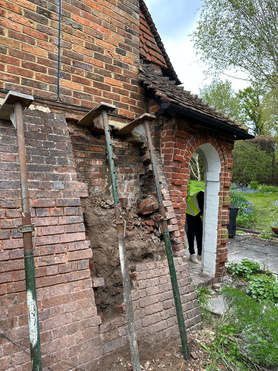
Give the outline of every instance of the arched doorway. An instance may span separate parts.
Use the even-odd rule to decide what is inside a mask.
[[[219,202],[220,180],[221,165],[218,153],[212,144],[206,143],[198,147],[196,151],[206,165],[206,169],[204,177],[205,183],[204,219],[203,224],[203,246],[202,269],[204,273],[214,277],[216,270],[216,262],[217,240],[218,232],[217,234],[218,224]]]

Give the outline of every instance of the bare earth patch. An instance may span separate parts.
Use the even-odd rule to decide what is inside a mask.
[[[142,371],[159,371],[163,370],[168,371],[206,371],[206,365],[210,362],[209,355],[204,347],[208,347],[214,335],[213,330],[211,329],[203,329],[199,331],[190,333],[187,338],[188,344],[190,351],[190,360],[185,361],[183,357],[182,350],[179,339],[172,339],[160,345],[156,344],[139,344],[139,350],[140,362]],[[133,370],[130,358],[130,353],[128,348],[124,348],[116,353],[118,354],[108,356],[104,359],[97,370],[98,371],[112,370],[115,371],[131,371]]]

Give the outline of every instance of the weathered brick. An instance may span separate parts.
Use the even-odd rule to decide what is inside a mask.
[[[90,249],[86,249],[88,250],[81,250],[70,252],[68,253],[69,261],[75,260],[79,260],[88,258],[88,259],[92,257],[92,250]]]

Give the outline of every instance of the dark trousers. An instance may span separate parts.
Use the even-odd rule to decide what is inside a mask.
[[[191,255],[196,253],[195,252],[194,245],[194,239],[196,235],[197,248],[198,250],[198,255],[202,255],[202,244],[203,226],[203,222],[202,222],[200,214],[196,215],[198,216],[193,216],[189,214],[186,214],[187,228],[187,235],[189,247],[189,251]]]

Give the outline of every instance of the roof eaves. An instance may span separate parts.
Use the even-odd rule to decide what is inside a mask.
[[[234,135],[235,139],[250,139],[254,137],[248,133],[248,128],[247,128],[221,111],[216,110],[215,107],[211,107],[196,95],[192,95],[189,91],[185,91],[183,87],[175,85],[175,82],[171,80],[167,77],[163,76],[161,71],[157,71],[151,66],[145,65],[141,65],[139,71],[139,78],[147,90],[150,97],[156,100],[161,107],[161,113],[169,114],[170,116],[183,118],[190,117],[201,125],[219,130],[219,129]]]
[[[175,113],[179,117],[189,117],[197,122],[201,125],[206,124],[206,127],[210,127],[217,130],[222,130],[229,133],[233,135],[235,140],[253,139],[254,137],[241,127],[236,125],[232,125],[229,123],[210,116],[204,115],[204,114],[192,109],[180,106],[175,103],[168,102],[161,104],[163,111],[167,111],[170,113]]]

